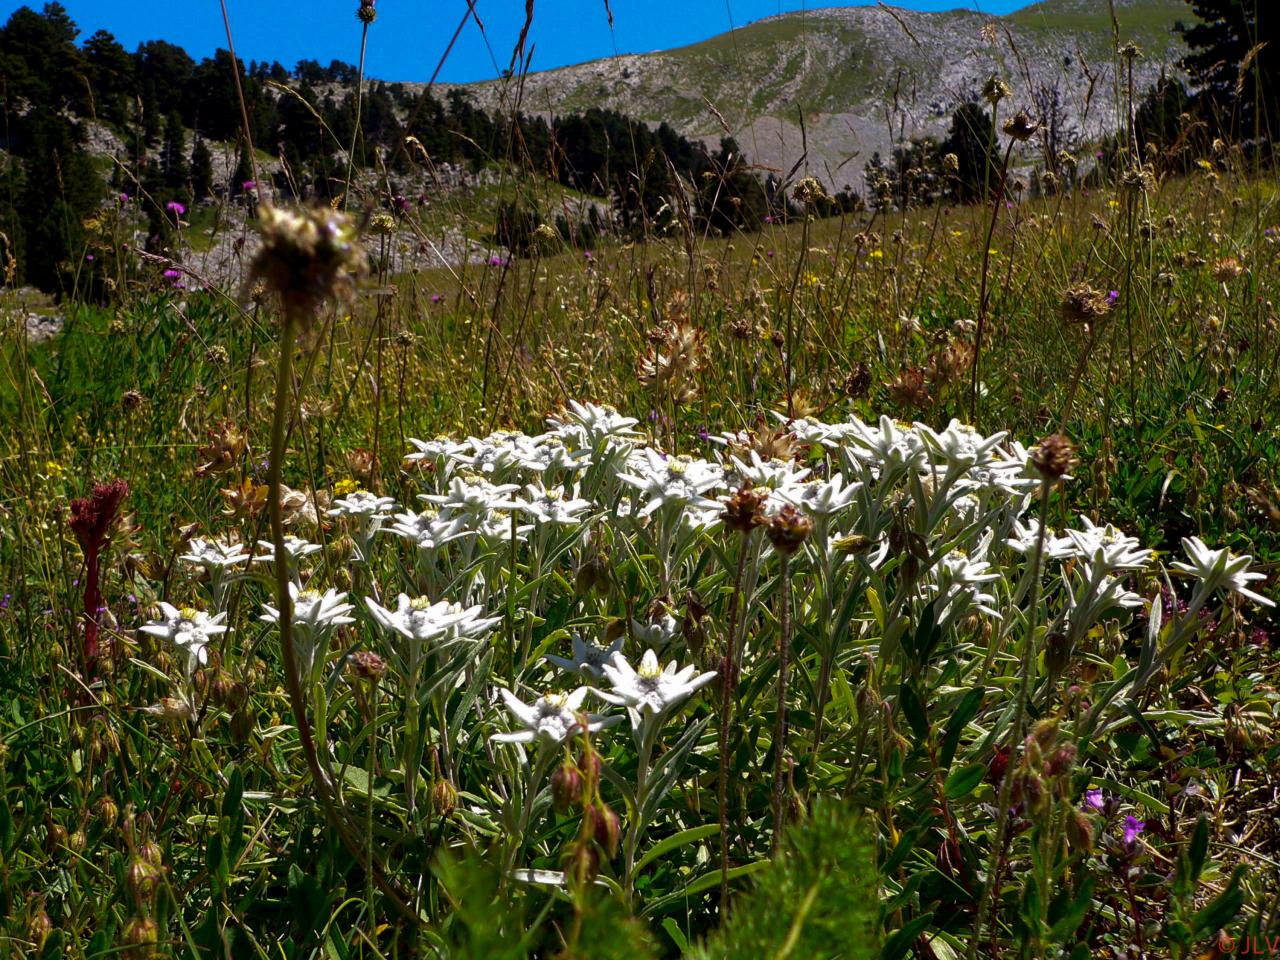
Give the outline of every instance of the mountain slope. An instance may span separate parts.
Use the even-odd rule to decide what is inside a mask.
[[[786,170],[807,151],[808,169],[833,185],[858,184],[865,161],[903,135],[945,135],[954,106],[977,93],[992,72],[1001,74],[1014,89],[1013,106],[1026,106],[1038,114],[1036,99],[1056,86],[1065,120],[1090,137],[1114,127],[1124,115],[1124,83],[1118,82],[1111,16],[1106,4],[1093,0],[1046,0],[1004,18],[963,11],[927,13],[884,7],[837,7],[771,17],[688,47],[642,55],[626,55],[526,76],[519,104],[525,112],[553,115],[601,105],[653,123],[666,120],[683,133],[715,141],[729,129],[753,162]],[[1134,85],[1138,96],[1164,70],[1175,72],[1182,49],[1171,27],[1189,12],[1183,0],[1116,0],[1119,43],[1136,41],[1143,53],[1135,62]],[[494,81],[461,87],[476,103],[491,109],[510,109],[518,93],[514,81]]]

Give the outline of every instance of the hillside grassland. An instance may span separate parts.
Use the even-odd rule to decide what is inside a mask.
[[[1082,189],[997,209],[976,398],[970,375],[977,339],[989,207],[922,207],[768,226],[761,233],[715,237],[688,229],[643,241],[566,251],[559,243],[441,270],[396,270],[393,245],[373,237],[371,274],[352,300],[326,309],[296,352],[296,375],[276,394],[281,322],[268,296],[181,291],[159,277],[130,291],[119,307],[67,306],[65,327],[53,341],[30,345],[11,301],[0,354],[3,683],[13,692],[0,722],[5,745],[0,825],[9,943],[44,955],[412,956],[426,942],[443,955],[732,955],[771,938],[744,918],[712,934],[720,881],[716,787],[730,765],[727,889],[789,913],[811,955],[902,956],[891,945],[924,935],[935,956],[962,956],[982,919],[972,893],[989,845],[1008,829],[1009,858],[1032,856],[1028,884],[1076,891],[1075,925],[1017,904],[1014,885],[986,935],[994,942],[1049,943],[1056,936],[1119,957],[1136,932],[1177,945],[1203,942],[1220,928],[1265,930],[1280,839],[1262,812],[1278,789],[1274,636],[1266,609],[1224,600],[1220,608],[1183,577],[1156,579],[1182,554],[1182,536],[1250,554],[1272,597],[1280,549],[1276,182],[1235,169],[1233,155],[1141,189]],[[720,434],[755,455],[757,483],[785,485],[778,473],[802,465],[832,479],[846,461],[815,439],[818,421],[916,421],[941,430],[954,417],[1028,442],[1062,431],[1075,442],[1080,465],[1039,507],[1057,531],[1092,521],[1156,549],[1120,607],[1084,615],[1056,591],[1085,589],[1069,564],[1039,610],[997,591],[1001,616],[958,607],[946,615],[902,572],[905,555],[844,578],[822,573],[824,555],[802,552],[780,571],[763,539],[649,525],[615,513],[628,487],[601,487],[594,467],[555,496],[586,496],[604,512],[563,539],[546,534],[404,550],[385,533],[366,541],[340,508],[359,489],[392,498],[413,516],[415,497],[514,468],[478,466],[511,433],[458,446],[432,446],[442,436],[485,438],[498,429],[538,434],[571,400],[607,404],[638,419],[636,442],[715,463]],[[549,786],[550,753],[488,740],[508,723],[485,685],[536,692],[545,681],[540,655],[617,642],[633,662],[650,646],[711,676],[727,642],[746,644],[737,714],[722,728],[715,684],[650,723],[667,724],[659,793],[644,792],[649,739],[662,727],[636,726],[640,768],[620,730],[573,737]],[[272,443],[279,441],[289,533],[317,543],[294,578],[338,592],[324,609],[335,610],[303,709],[328,727],[327,798],[315,793],[278,642],[259,616],[273,604],[270,564],[220,565],[200,557],[216,543],[269,547]],[[1009,723],[1020,678],[1038,676],[1026,733],[1057,759],[1039,774],[1047,826],[1003,826],[992,810],[1003,787],[986,734]],[[380,626],[393,622],[395,590],[481,606],[499,627],[461,661],[447,644],[416,668]],[[68,527],[68,502],[105,478],[129,485],[119,521],[103,550],[102,655],[80,659],[86,571]],[[777,777],[776,638],[794,631],[791,773]],[[995,559],[979,528],[923,527],[919,563],[964,552]],[[883,493],[842,542],[889,537],[899,521],[877,528],[925,492]],[[217,608],[233,632],[184,648],[156,604],[186,618]],[[1088,708],[1107,701],[1152,657],[1162,671],[1102,724]],[[485,862],[525,863],[541,881],[516,889],[482,871]],[[771,871],[766,857],[780,835],[778,810],[810,808]],[[1034,620],[1057,617],[1055,629],[1081,630],[1066,662]],[[876,895],[852,879],[870,862],[898,864]],[[1086,324],[1071,292],[1089,283],[1107,302]],[[621,813],[622,851],[591,822]],[[821,911],[811,921],[793,886],[820,892]],[[827,624],[851,616],[850,640],[829,645]],[[370,595],[344,622],[335,597]],[[1167,888],[1165,865],[1198,850]],[[888,466],[861,475],[866,490],[892,477]],[[280,402],[292,411],[283,436],[272,432]],[[604,931],[630,922],[628,950]],[[738,594],[745,562],[759,591]],[[590,875],[618,895],[589,896]],[[882,632],[907,631],[897,654]]]

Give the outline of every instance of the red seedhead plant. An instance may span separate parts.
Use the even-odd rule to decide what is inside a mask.
[[[100,559],[103,548],[109,540],[110,530],[129,489],[125,480],[118,479],[105,483],[95,484],[90,496],[73,499],[70,504],[71,514],[69,525],[79,542],[85,555],[86,569],[83,584],[84,631],[81,650],[83,667],[86,679],[92,675],[99,653],[99,619],[102,607],[100,573]]]

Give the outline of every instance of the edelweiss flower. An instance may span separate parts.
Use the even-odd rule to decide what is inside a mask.
[[[212,573],[248,562],[250,558],[242,543],[194,538],[188,544],[188,552],[178,558],[193,566],[198,566]]]
[[[860,422],[853,422],[856,430],[853,438],[856,444],[850,451],[858,458],[884,468],[915,467],[922,464],[926,456],[924,445],[912,426],[898,423],[886,416],[881,416],[878,430]]]
[[[550,655],[545,655],[546,660],[564,669],[595,680],[604,676],[603,667],[610,661],[614,654],[619,653],[623,645],[624,637],[620,636],[607,648],[583,641],[579,634],[572,637],[573,656],[572,660]]]
[[[746,462],[736,456],[730,456],[734,471],[742,481],[750,481],[755,488],[773,490],[782,498],[788,499],[788,494],[799,489],[803,481],[812,471],[808,468],[800,468],[792,461],[762,458],[756,450],[749,451],[750,463]]]
[[[1250,582],[1267,579],[1264,574],[1247,572],[1252,560],[1250,555],[1232,555],[1227,548],[1212,551],[1197,536],[1182,539],[1189,563],[1174,562],[1171,567],[1194,576],[1201,581],[1207,591],[1222,589],[1239,594],[1263,606],[1275,606],[1274,601],[1249,589]]]
[[[948,469],[966,469],[985,466],[994,460],[992,453],[1006,436],[1006,431],[986,437],[970,426],[962,424],[954,418],[940,434],[920,422],[914,425],[917,434],[923,441],[932,460],[938,465],[944,466]]]
[[[1075,546],[1080,558],[1089,560],[1096,567],[1111,571],[1143,569],[1154,551],[1140,548],[1140,542],[1137,538],[1126,535],[1111,525],[1097,526],[1086,517],[1081,516],[1086,529],[1082,531],[1069,529],[1065,531],[1066,535]]]
[[[478,605],[468,608],[446,601],[433,603],[426,597],[411,598],[403,593],[399,595],[396,611],[386,609],[369,597],[365,601],[376,622],[387,630],[417,641],[432,641],[445,636],[452,638],[473,638],[485,632],[498,622],[498,618],[484,618],[480,616],[482,608]]]
[[[165,602],[159,602],[163,619],[151,622],[141,627],[141,632],[169,640],[186,654],[188,672],[192,672],[196,666],[207,663],[207,645],[214,636],[227,632],[228,628],[222,622],[227,614],[221,613],[211,617],[206,612],[188,608],[179,609]]]
[[[417,449],[413,452],[405,455],[404,460],[411,462],[427,461],[437,467],[441,466],[449,459],[458,454],[467,450],[469,446],[468,441],[456,441],[450,438],[441,436],[428,441],[424,441],[408,437],[408,442]]]
[[[291,535],[286,535],[283,542],[285,553],[290,561],[295,561],[322,550],[321,546]],[[258,540],[257,545],[261,551],[252,558],[254,562],[273,562],[275,558],[273,542]]]
[[[445,520],[440,519],[439,512],[432,508],[419,513],[405,513],[397,514],[394,523],[385,530],[411,541],[421,550],[435,550],[456,539],[469,534],[462,517]]]
[[[615,653],[611,661],[603,666],[603,670],[612,687],[610,692],[598,691],[599,695],[608,702],[626,706],[634,727],[639,727],[648,716],[657,716],[685,699],[717,676],[716,672],[706,672],[695,676],[696,668],[693,664],[679,670],[675,661],[668,663],[665,669],[661,667],[654,651],[649,648],[642,658],[639,670],[634,670],[620,653]]]
[[[501,509],[512,510],[518,505],[507,496],[520,488],[515,484],[496,485],[477,477],[472,483],[458,476],[450,481],[447,494],[423,495],[422,499],[439,507],[443,519],[456,513],[481,518],[487,517],[492,511]]]
[[[346,496],[335,499],[332,508],[327,511],[328,515],[334,517],[358,517],[375,519],[387,516],[396,506],[396,501],[390,497],[380,497],[366,490],[356,490]]]
[[[779,490],[778,495],[810,516],[830,516],[841,512],[853,503],[861,485],[855,482],[846,484],[844,474],[836,472],[829,481],[812,481],[808,483]]]
[[[517,509],[533,518],[539,524],[577,525],[581,520],[581,514],[592,507],[591,501],[577,498],[565,498],[563,489],[557,488],[547,489],[533,484],[526,486],[524,498],[516,501]]]
[[[312,640],[324,637],[336,626],[355,622],[353,617],[347,616],[354,608],[352,604],[343,602],[347,595],[330,588],[321,594],[318,590],[300,589],[295,584],[289,583],[289,592],[291,599],[291,621],[295,630],[304,631]],[[279,623],[279,610],[268,604],[264,604],[265,613],[260,617],[264,622]]]
[[[588,687],[580,687],[568,694],[547,693],[530,704],[525,704],[509,690],[499,687],[499,692],[509,710],[525,728],[514,732],[493,734],[490,739],[497,742],[516,743],[544,740],[554,744],[563,742],[569,736],[582,729],[579,716],[581,705],[588,691]],[[604,718],[588,713],[586,730],[594,732],[618,722],[619,718]]]
[[[719,484],[724,476],[720,467],[707,461],[682,456],[668,458],[652,448],[645,448],[633,456],[627,468],[630,472],[618,472],[618,479],[640,491],[645,501],[637,516],[648,516],[669,503],[682,507],[692,504],[699,507],[719,507],[716,502],[704,494]]]
[[[560,416],[549,417],[547,422],[565,441],[576,440],[580,446],[593,449],[603,440],[627,440],[637,435],[633,428],[639,421],[634,418],[621,416],[614,408],[570,400],[566,411]]]

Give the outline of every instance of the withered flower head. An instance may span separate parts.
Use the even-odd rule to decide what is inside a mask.
[[[821,182],[814,177],[806,177],[797,182],[793,190],[793,197],[799,202],[809,206],[814,206],[827,199],[827,194]]]
[[[1040,128],[1039,122],[1035,120],[1024,110],[1020,110],[1004,122],[1003,130],[1006,135],[1019,142],[1025,142],[1031,139]]]
[[[309,327],[318,309],[328,299],[350,297],[354,278],[367,272],[367,258],[352,220],[344,213],[322,206],[288,210],[264,202],[259,208],[262,247],[252,265],[249,283],[261,279],[281,300],[287,320]]]
[[[982,94],[985,100],[993,105],[1012,95],[1012,88],[1002,79],[996,75],[992,75],[984,86]]]
[[[768,491],[756,491],[748,480],[729,500],[720,516],[726,528],[744,534],[749,534],[755,527],[763,525],[768,522],[763,511],[764,505],[768,497]]]
[[[368,26],[375,22],[377,16],[376,5],[376,0],[361,0],[357,12],[357,17],[360,22],[366,26]]]
[[[1229,256],[1217,260],[1212,263],[1211,268],[1214,279],[1221,283],[1225,283],[1235,279],[1243,273],[1245,268],[1237,258]]]
[[[1066,436],[1060,433],[1055,433],[1044,438],[1031,452],[1031,463],[1040,475],[1045,479],[1052,482],[1064,478],[1079,462],[1072,443]]]
[[[796,552],[813,529],[813,521],[788,503],[769,521],[766,529],[767,535],[774,549],[785,556],[790,556]]]
[[[1086,284],[1078,284],[1066,289],[1060,308],[1064,322],[1083,324],[1088,327],[1101,319],[1111,310],[1112,302],[1108,295]]]
[[[204,462],[196,467],[195,473],[197,477],[226,472],[236,468],[246,448],[246,437],[239,427],[230,420],[222,420],[216,429],[209,431],[210,443],[198,448],[199,458]]]

